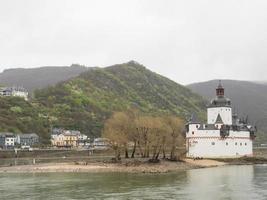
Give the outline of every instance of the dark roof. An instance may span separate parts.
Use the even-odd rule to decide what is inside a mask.
[[[191,116],[190,120],[187,122],[190,124],[200,124],[200,122],[197,117],[195,113],[194,112]]]
[[[230,99],[223,97],[217,97],[213,99],[207,107],[209,108],[212,107],[231,107],[231,103]]]
[[[29,133],[27,134],[22,134],[18,135],[21,137],[19,138],[25,138],[23,139],[30,138],[39,138],[39,136],[35,133]]]
[[[215,124],[218,123],[223,124],[223,121],[220,114],[219,113],[216,119]]]
[[[1,132],[0,135],[6,137],[15,137],[15,134],[14,133],[6,132]]]

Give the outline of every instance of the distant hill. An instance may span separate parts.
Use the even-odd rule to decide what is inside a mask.
[[[77,76],[81,73],[86,71],[90,69],[90,68],[83,66],[74,64],[70,66],[54,67],[50,67],[30,68],[26,69],[22,68],[9,69],[5,70],[1,73],[0,74],[0,85],[11,86],[15,85],[24,87],[31,92],[36,89],[38,89],[53,85],[59,82],[64,81]]]
[[[246,117],[248,115],[250,122],[257,125],[258,129],[259,129],[265,132],[267,131],[267,85],[265,84],[250,82],[246,81],[226,80],[222,80],[222,83],[225,89],[226,96],[232,100],[233,107],[238,114],[242,117]],[[218,84],[218,80],[212,80],[212,81],[190,84],[192,85],[188,85],[188,88],[209,100],[215,96],[215,89]]]
[[[50,87],[36,91],[35,96],[35,102],[42,106],[53,120],[53,126],[77,129],[85,133],[90,136],[100,136],[104,121],[110,116],[113,111],[122,111],[126,109],[134,107],[146,113],[158,115],[167,113],[183,117],[189,116],[193,111],[200,116],[204,116],[204,108],[205,104],[203,98],[193,93],[187,88],[147,69],[143,66],[133,61],[127,63],[115,65],[110,67],[94,69],[83,73],[79,76],[70,80],[60,83],[55,86]]]

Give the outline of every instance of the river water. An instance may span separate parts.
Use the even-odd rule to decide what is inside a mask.
[[[249,199],[267,199],[267,165],[248,166],[228,166],[213,168],[196,169],[192,170],[184,171],[178,173],[156,174],[137,174],[115,173],[50,173],[16,174],[0,174],[0,199],[6,200],[9,199],[46,199],[63,199],[129,199],[192,199],[203,200],[210,199],[214,200],[219,199],[238,199],[242,200]]]

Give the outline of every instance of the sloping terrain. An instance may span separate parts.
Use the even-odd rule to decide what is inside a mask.
[[[77,76],[81,73],[86,71],[90,69],[90,68],[78,65],[71,65],[70,67],[66,66],[67,67],[52,67],[28,68],[29,69],[20,68],[4,70],[0,75],[0,85],[9,86],[22,86],[24,87],[31,92],[36,89],[38,89],[53,85],[59,82],[64,81]]]
[[[205,100],[187,88],[147,69],[143,66],[133,61],[126,63],[103,68],[93,68],[82,73],[78,76],[45,88],[36,90],[32,99],[28,103],[22,99],[11,97],[4,97],[0,98],[0,131],[23,132],[35,132],[41,136],[44,143],[48,141],[50,132],[52,128],[57,127],[80,130],[83,133],[91,137],[97,137],[101,135],[102,130],[105,120],[115,111],[123,111],[127,109],[134,108],[146,113],[159,116],[169,114],[186,118],[195,113],[201,118],[205,118]]]

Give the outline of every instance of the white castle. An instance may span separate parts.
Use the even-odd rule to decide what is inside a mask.
[[[244,121],[238,119],[236,114],[232,115],[232,110],[231,103],[230,99],[224,97],[224,89],[220,82],[216,91],[217,97],[211,101],[207,108],[207,124],[202,124],[198,121],[197,121],[193,115],[190,120],[186,126],[186,139],[187,157],[198,158],[217,158],[249,156],[253,156],[253,140],[255,137],[256,128],[249,125]]]

